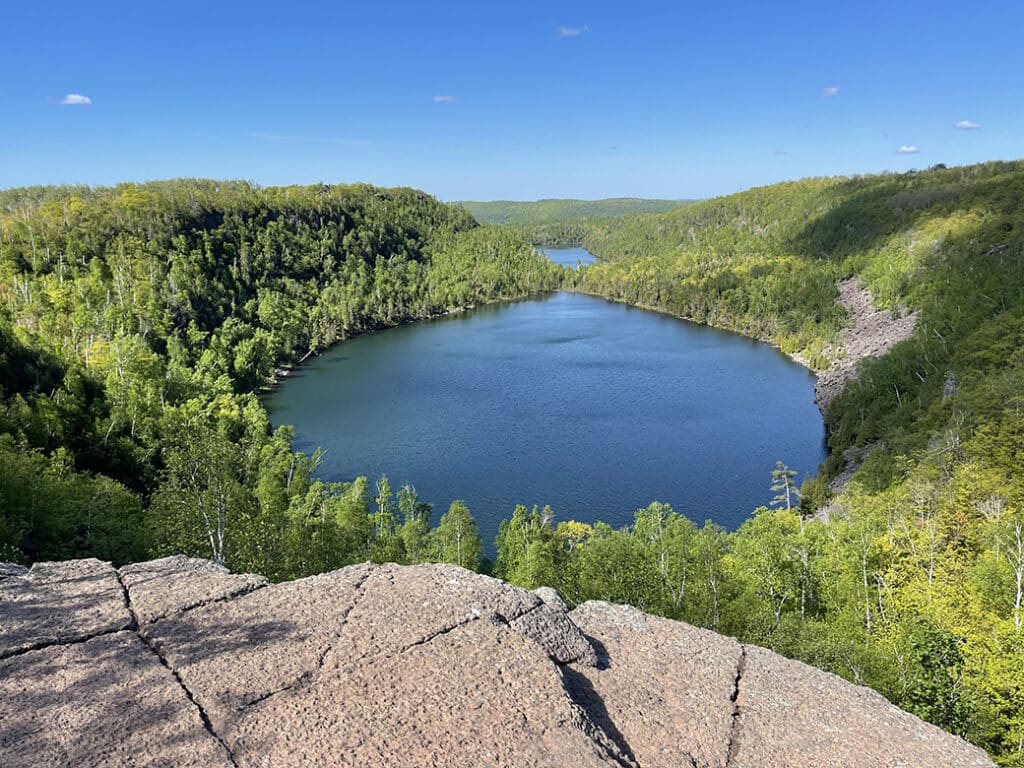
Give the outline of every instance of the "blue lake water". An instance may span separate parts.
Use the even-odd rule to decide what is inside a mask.
[[[732,334],[586,295],[562,292],[537,299],[483,307],[469,312],[355,337],[308,361],[265,400],[273,422],[297,427],[296,449],[309,452],[320,446],[327,452],[318,474],[329,481],[387,474],[393,488],[412,482],[422,499],[435,504],[434,523],[453,499],[464,499],[478,522],[490,553],[500,520],[510,516],[515,504],[551,504],[559,520],[604,521],[616,527],[631,523],[634,511],[654,500],[667,502],[699,523],[709,518],[732,530],[770,497],[770,473],[779,459],[798,471],[800,480],[825,458],[823,420],[813,401],[814,376],[772,347]]]
[[[583,248],[539,248],[538,250],[554,262],[565,266],[576,267],[578,263],[585,265],[594,263],[597,259],[593,255]]]

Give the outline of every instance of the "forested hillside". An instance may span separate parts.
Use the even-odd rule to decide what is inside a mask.
[[[1024,163],[994,163],[906,174],[791,182],[592,228],[583,242],[602,260],[569,277],[579,289],[763,338],[822,367],[832,358],[844,317],[836,304],[836,280],[856,275],[883,306],[917,310],[916,333],[886,355],[863,363],[860,378],[826,412],[831,454],[823,474],[802,484],[781,466],[764,483],[778,499],[731,533],[707,522],[698,507],[677,511],[658,503],[637,512],[634,526],[623,531],[555,519],[556,511],[518,509],[500,535],[497,573],[521,585],[551,584],[575,601],[594,598],[623,602],[737,635],[875,687],[900,705],[985,747],[1004,765],[1024,766]],[[864,462],[845,489],[833,494],[827,485],[851,458]]]
[[[916,334],[886,355],[863,363],[860,377],[826,412],[831,455],[820,476],[802,482],[781,465],[765,481],[766,497],[778,497],[734,532],[706,523],[699,505],[680,511],[652,502],[626,530],[557,519],[557,510],[516,508],[498,536],[496,574],[523,586],[554,585],[571,601],[595,598],[629,603],[765,645],[877,689],[901,706],[986,748],[1005,766],[1024,764],[1024,163],[993,163],[915,173],[791,182],[621,220],[588,220],[573,234],[602,260],[577,272],[549,265],[514,228],[479,226],[466,212],[414,191],[357,186],[262,189],[248,184],[183,181],[106,189],[44,188],[0,192],[0,559],[34,560],[91,554],[121,562],[179,550],[280,579],[364,560],[444,560],[477,567],[482,546],[468,509],[456,501],[431,531],[429,509],[408,486],[393,493],[385,478],[327,485],[313,476],[317,458],[293,453],[289,428],[272,431],[255,392],[285,366],[352,334],[487,301],[566,286],[746,333],[824,368],[835,356],[845,317],[836,304],[838,279],[857,277],[884,307],[917,311]],[[831,490],[829,482],[856,464],[860,467],[843,489]]]
[[[684,205],[686,201],[628,198],[610,198],[599,200],[550,199],[534,201],[492,201],[486,202],[464,201],[456,203],[464,208],[479,221],[508,226],[537,245],[556,246],[577,246],[591,229],[611,220],[643,213],[654,213],[671,210]]]
[[[408,487],[394,497],[384,478],[372,490],[366,480],[327,485],[310,476],[318,457],[293,454],[289,428],[272,431],[255,391],[275,377],[275,370],[359,332],[494,300],[515,298],[559,285],[561,270],[535,254],[530,245],[505,230],[479,226],[464,210],[444,205],[416,190],[347,186],[261,188],[243,183],[186,180],[109,188],[30,188],[0,192],[0,559],[33,560],[91,555],[122,562],[175,550],[202,554],[242,570],[252,569],[279,579],[372,558],[393,560],[452,559],[445,547],[458,539],[460,560],[474,567],[480,550],[464,543],[477,534],[465,506],[455,505],[434,533],[427,530],[429,510]]]
[[[613,219],[639,214],[667,211],[683,205],[686,201],[634,198],[608,198],[597,200],[558,199],[546,199],[535,201],[462,201],[454,203],[464,208],[478,221],[495,224],[512,225],[535,224],[539,222],[585,217]]]

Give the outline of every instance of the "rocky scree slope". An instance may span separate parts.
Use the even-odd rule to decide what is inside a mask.
[[[883,355],[898,343],[910,339],[914,331],[918,314],[901,307],[897,315],[875,306],[871,292],[861,284],[857,277],[840,281],[837,285],[839,296],[837,302],[848,313],[850,324],[841,336],[838,347],[839,357],[832,366],[818,373],[815,388],[815,399],[823,413],[859,373],[859,364],[866,359]],[[798,361],[806,364],[805,360],[797,356]]]
[[[769,768],[773,766],[991,766],[982,751],[892,706],[876,693],[768,651],[624,606],[589,601],[570,612],[552,590],[529,592],[451,565],[362,565],[275,586],[258,576],[233,574],[205,560],[173,557],[116,569],[96,559],[37,564],[29,571],[0,565],[0,764],[10,768],[54,766],[195,766],[212,767],[347,765],[683,766]]]

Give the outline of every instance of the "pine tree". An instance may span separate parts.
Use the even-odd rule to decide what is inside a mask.
[[[777,493],[769,506],[780,506],[784,504],[787,511],[791,510],[794,503],[799,502],[800,492],[795,482],[797,472],[788,468],[782,461],[777,461],[777,467],[772,472],[772,483],[770,490]]]

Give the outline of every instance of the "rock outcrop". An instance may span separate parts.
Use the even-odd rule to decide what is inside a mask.
[[[838,344],[840,357],[832,366],[818,374],[815,389],[815,399],[823,413],[834,400],[841,394],[849,382],[856,378],[859,364],[866,359],[883,355],[898,343],[910,338],[913,334],[917,318],[917,314],[903,311],[896,316],[888,310],[876,308],[870,291],[863,287],[856,277],[838,282],[837,286],[839,297],[838,302],[848,313],[851,325],[843,333]]]
[[[56,766],[424,766],[688,766],[713,767],[879,766],[992,766],[982,751],[894,707],[876,693],[757,647],[622,606],[589,601],[570,612],[552,590],[527,591],[451,566],[361,565],[273,586],[258,576],[232,574],[205,561],[176,557],[120,568],[93,560],[38,564],[25,574],[11,568],[0,574],[0,764],[8,768]]]

